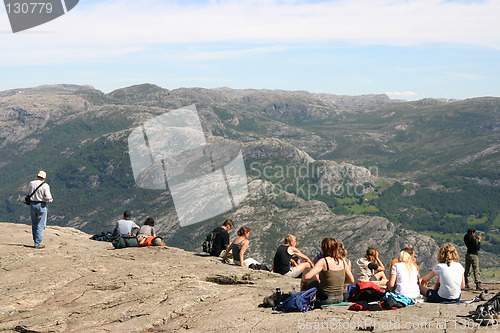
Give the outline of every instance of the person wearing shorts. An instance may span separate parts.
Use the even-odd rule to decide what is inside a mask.
[[[306,267],[313,267],[313,264],[311,260],[299,250],[296,247],[297,244],[296,237],[292,235],[287,235],[285,239],[283,244],[279,246],[274,257],[273,264],[273,271],[282,275],[294,278],[299,277]],[[299,263],[292,259],[294,255],[303,260],[306,262]]]
[[[441,247],[438,256],[438,263],[429,274],[422,278],[420,285],[420,290],[421,294],[426,296],[428,302],[438,303],[447,302],[452,302],[460,300],[461,295],[461,291],[465,286],[464,268],[459,262],[459,257],[455,247],[451,244],[446,244]],[[427,287],[427,283],[435,276],[439,276],[433,289]]]

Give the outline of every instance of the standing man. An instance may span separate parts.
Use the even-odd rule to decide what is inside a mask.
[[[464,242],[467,248],[465,263],[465,289],[470,289],[469,282],[469,278],[471,267],[471,265],[474,272],[474,278],[476,286],[476,290],[479,291],[484,290],[481,285],[479,265],[478,252],[480,249],[481,236],[475,236],[476,230],[470,227],[464,237]]]
[[[223,257],[228,250],[229,246],[229,235],[228,231],[232,230],[234,223],[230,218],[224,221],[223,225],[213,230],[212,233],[216,234],[214,238],[213,243],[212,249],[210,253],[211,256]]]
[[[50,186],[45,182],[46,176],[46,172],[42,171],[39,171],[37,178],[29,183],[29,189],[28,189],[30,196],[30,209],[32,224],[32,231],[34,243],[34,248],[41,249],[45,247],[45,245],[41,244],[43,239],[44,230],[46,226],[47,218],[47,203],[53,201],[53,199],[50,190]]]

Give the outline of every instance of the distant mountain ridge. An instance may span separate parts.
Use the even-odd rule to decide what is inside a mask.
[[[261,243],[254,242],[256,256],[266,261],[285,233],[296,233],[310,255],[314,253],[322,237],[332,233],[344,239],[353,256],[361,256],[368,243],[384,248],[384,258],[394,257],[403,245],[418,245],[422,250],[422,261],[430,265],[440,244],[447,240],[461,246],[460,233],[473,224],[485,233],[484,250],[497,253],[500,236],[493,231],[500,226],[499,153],[500,98],[488,97],[457,101],[427,99],[413,102],[393,101],[385,95],[343,96],[293,91],[184,88],[169,90],[148,83],[119,89],[107,94],[88,86],[54,85],[0,92],[0,172],[7,177],[0,177],[0,211],[5,221],[29,223],[26,207],[17,201],[25,195],[27,182],[41,169],[46,170],[55,196],[49,215],[51,224],[75,227],[91,234],[109,230],[125,209],[132,210],[134,219],[140,224],[148,216],[154,217],[160,231],[171,244],[194,251],[207,232],[228,217],[251,226]],[[249,184],[263,184],[263,188],[274,189],[275,195],[254,192],[240,208],[192,227],[180,228],[169,191],[140,189],[135,184],[128,155],[127,138],[132,129],[160,114],[195,103],[206,137],[238,143],[243,149]],[[388,231],[383,240],[370,234],[376,225]],[[289,169],[319,171],[300,175],[283,174]],[[428,235],[423,243],[412,229]],[[346,230],[357,224],[364,226],[349,234]],[[498,260],[491,256],[490,265],[499,265]]]

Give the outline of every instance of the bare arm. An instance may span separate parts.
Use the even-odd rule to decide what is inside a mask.
[[[290,254],[294,254],[296,255],[300,258],[309,263],[312,268],[314,265],[310,259],[299,250],[295,247],[290,246],[289,249],[292,253]]]
[[[232,243],[226,247],[226,251],[224,255],[223,259],[224,263],[227,259],[227,256],[229,252],[232,248]]]
[[[435,276],[436,276],[435,272],[433,271],[430,272],[430,273],[425,276],[421,279],[421,285],[425,287],[427,287],[428,281],[429,281]]]
[[[309,272],[305,275],[304,279],[307,280],[311,279],[312,278],[320,272],[324,267],[324,260],[319,260]]]
[[[396,275],[394,274],[392,274],[389,279],[387,283],[387,285],[389,288],[393,288],[395,286],[396,280]]]
[[[377,265],[378,263],[378,268],[375,270],[379,272],[381,271],[384,271],[385,269],[384,265],[383,264],[379,258],[379,255],[377,251],[376,257]]]
[[[354,283],[354,279],[353,275],[351,271],[351,266],[350,261],[349,263],[345,265],[345,283],[349,284],[353,284]]]

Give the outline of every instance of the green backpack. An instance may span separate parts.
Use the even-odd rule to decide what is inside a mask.
[[[128,247],[137,247],[139,246],[138,241],[136,236],[129,236],[115,235],[111,240],[112,243],[116,250],[117,249]]]

